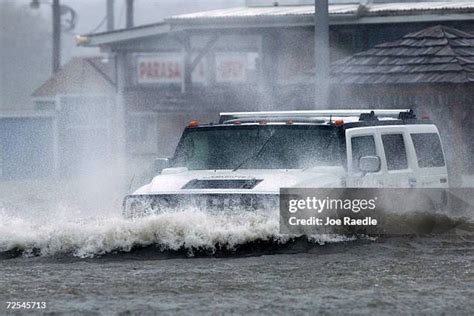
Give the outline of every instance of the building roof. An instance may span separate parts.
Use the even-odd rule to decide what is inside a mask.
[[[226,19],[240,19],[263,18],[268,17],[273,18],[289,16],[302,16],[307,15],[314,16],[314,5],[310,6],[306,5],[301,5],[297,6],[284,6],[250,7],[241,7],[221,9],[173,16],[166,20],[170,22],[181,21],[188,21]],[[329,5],[329,15],[339,15],[343,14],[348,15],[352,15],[356,14],[361,4],[341,4]]]
[[[134,39],[160,35],[192,29],[227,28],[271,27],[286,26],[310,26],[314,24],[314,5],[281,5],[277,6],[247,6],[207,11],[173,16],[168,18],[163,22],[110,32],[78,36],[78,45],[89,46],[96,46]],[[330,24],[358,24],[412,22],[424,22],[462,20],[474,20],[474,1],[440,1],[418,2],[374,3],[362,4],[356,0],[351,4],[346,3],[329,5]]]
[[[390,15],[394,14],[398,15],[411,14],[421,12],[427,13],[427,12],[443,14],[448,13],[455,13],[472,12],[474,8],[474,3],[471,1],[430,1],[424,2],[416,1],[404,3],[399,2],[389,3],[379,3],[367,6],[367,10],[366,15]]]
[[[171,29],[169,24],[162,22],[150,24],[137,26],[132,28],[122,29],[117,29],[117,30],[76,36],[76,44],[80,46],[97,46],[105,44],[113,43],[142,38],[151,36],[155,36],[170,33]]]
[[[414,2],[376,3],[362,4],[358,3],[336,4],[329,4],[329,14],[334,16],[341,15],[345,15],[376,16],[423,14],[431,13],[442,14],[474,12],[474,3],[471,1],[431,1],[427,2]],[[310,16],[314,16],[314,5],[298,5],[294,6],[289,6],[241,7],[216,10],[173,16],[167,20],[167,22],[181,20],[194,20],[227,19],[231,18],[238,19],[291,16],[302,16],[306,15]]]
[[[358,3],[360,2],[341,4],[329,4],[329,14],[333,24],[385,23],[419,21],[433,21],[457,19],[474,19],[474,1],[457,1],[448,1],[408,2],[378,3]],[[257,22],[265,22],[265,20],[271,19],[276,22],[280,19],[290,23],[313,25],[314,5],[295,5],[293,6],[274,6],[240,7],[202,12],[173,16],[165,21],[171,24],[176,23],[190,23],[194,24],[215,23],[222,20],[228,23],[233,21],[242,23]],[[454,16],[459,14],[463,16]]]
[[[60,69],[60,70],[33,92],[32,96],[36,98],[47,97],[54,97],[55,95],[76,94],[102,94],[112,92],[115,86],[115,69],[113,61],[104,62],[104,57],[74,57]]]
[[[333,82],[345,84],[389,84],[412,83],[467,83],[474,82],[474,35],[452,28],[444,26],[434,26],[417,32],[408,34],[399,40],[378,45],[368,50],[333,63],[332,68]]]

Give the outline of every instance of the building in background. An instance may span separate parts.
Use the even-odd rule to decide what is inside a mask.
[[[58,166],[57,147],[57,122],[55,113],[51,111],[21,111],[13,112],[0,112],[0,180],[10,180],[33,179],[54,176]]]
[[[155,157],[171,155],[183,128],[188,120],[215,121],[220,111],[236,110],[301,109],[315,108],[314,99],[315,93],[311,73],[314,69],[314,0],[288,0],[284,1],[248,0],[246,6],[169,17],[162,22],[122,30],[78,36],[77,41],[80,46],[98,47],[109,56],[107,60],[95,60],[92,64],[85,60],[72,62],[83,66],[58,79],[53,78],[46,85],[55,88],[34,95],[38,108],[51,108],[53,100],[58,119],[60,141],[81,144],[80,137],[72,131],[91,130],[107,139],[112,157],[125,155],[130,170],[147,169]],[[335,61],[366,50],[376,45],[402,38],[406,34],[441,24],[468,32],[474,31],[474,3],[463,1],[398,2],[378,1],[362,2],[339,0],[332,0],[329,7],[330,20],[331,59]],[[91,113],[93,107],[103,107],[99,112],[107,119],[94,121],[95,126],[79,124],[81,116]],[[66,169],[81,163],[59,157],[59,166],[66,165]],[[97,96],[97,86],[103,93],[103,100],[87,101]],[[95,138],[91,144],[78,146],[96,149]],[[89,75],[77,79],[80,70]],[[91,87],[76,90],[77,84]],[[110,129],[97,126],[110,124]],[[352,102],[343,107],[355,107]],[[70,141],[65,135],[75,135]]]
[[[219,111],[229,110],[300,109],[314,108],[315,93],[311,73],[314,68],[314,0],[267,1],[263,0],[248,0],[245,7],[217,10],[168,17],[164,22],[111,32],[85,35],[78,38],[80,45],[97,47],[115,57],[118,66],[119,98],[126,118],[133,113],[156,112],[158,135],[158,152],[168,156],[172,152],[184,123],[191,119],[215,120]],[[331,59],[337,60],[368,49],[378,44],[398,39],[407,34],[440,24],[466,31],[474,31],[474,3],[462,1],[439,1],[421,2],[399,1],[392,3],[388,1],[375,1],[356,3],[352,1],[330,1]],[[341,107],[361,106],[352,103],[353,99],[349,97]],[[366,106],[376,106],[368,99]],[[388,107],[387,102],[379,106]]]
[[[112,154],[112,130],[116,88],[115,83],[116,72],[113,64],[101,57],[84,58],[73,58],[59,70],[56,74],[34,91],[32,95],[34,104],[38,112],[45,111],[53,111],[57,120],[58,160],[58,174],[63,177],[75,176],[79,173],[83,174],[105,168],[110,162]]]
[[[344,107],[349,99],[356,107],[399,108],[413,108],[421,116],[428,116],[437,123],[441,133],[451,173],[458,175],[451,178],[452,182],[460,180],[464,173],[474,174],[474,144],[471,136],[474,129],[472,117],[474,113],[474,34],[469,33],[445,26],[436,26],[408,34],[396,41],[380,44],[370,49],[336,62],[332,65],[333,85],[332,101],[335,107]]]

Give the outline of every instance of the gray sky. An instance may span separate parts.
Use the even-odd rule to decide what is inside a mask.
[[[51,76],[51,11],[50,0],[39,0],[44,3],[36,11],[29,6],[31,0],[0,0],[2,4],[8,3],[16,6],[18,10],[5,11],[14,16],[0,16],[0,34],[2,38],[0,45],[0,110],[14,110],[33,109],[30,94]],[[60,0],[61,4],[67,5],[75,10],[78,16],[78,23],[73,33],[62,33],[62,64],[67,63],[73,56],[96,55],[100,53],[98,48],[80,48],[75,45],[74,35],[89,33],[93,30],[105,31],[105,24],[100,28],[96,28],[105,17],[106,0]],[[245,0],[135,0],[135,23],[138,25],[157,22],[170,15],[244,5]],[[125,0],[115,0],[115,15],[117,28],[123,28],[125,23]]]
[[[245,0],[135,0],[135,24],[138,25],[157,22],[170,15],[201,11],[230,7],[235,7],[245,5]],[[80,34],[88,33],[96,28],[105,17],[106,0],[60,0],[62,4],[69,6],[77,12],[78,16],[78,24],[73,32]],[[63,63],[73,56],[82,55],[90,55],[97,54],[98,50],[87,48],[79,48],[75,47],[73,34],[63,34]],[[116,28],[123,28],[125,23],[125,0],[115,0],[115,22]],[[43,4],[37,12],[47,20],[50,21],[51,17],[51,6]],[[26,10],[31,0],[14,0],[20,6],[24,6]],[[105,24],[96,31],[105,31]],[[47,0],[40,0],[46,2],[51,2]]]

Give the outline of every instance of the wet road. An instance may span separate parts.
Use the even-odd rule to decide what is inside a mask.
[[[0,300],[2,304],[2,313],[6,311],[6,301],[47,301],[45,312],[117,314],[131,312],[181,314],[197,313],[280,314],[296,313],[303,314],[384,314],[388,313],[455,314],[472,314],[474,310],[474,239],[472,234],[457,233],[453,235],[411,238],[407,237],[307,246],[303,249],[293,249],[296,253],[261,255],[254,253],[250,257],[234,256],[219,258],[167,258],[156,256],[156,250],[149,249],[137,256],[121,253],[103,258],[83,259],[65,256],[4,259],[0,261]]]

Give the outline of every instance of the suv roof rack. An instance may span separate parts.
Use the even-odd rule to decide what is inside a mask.
[[[398,119],[403,120],[412,120],[417,119],[416,115],[412,109],[407,112],[400,112],[399,115]]]
[[[411,109],[395,109],[389,110],[367,109],[359,109],[355,110],[350,109],[346,110],[325,110],[281,111],[240,112],[226,112],[220,113],[220,118],[219,123],[222,124],[234,122],[239,120],[246,121],[274,121],[292,119],[301,119],[307,121],[321,121],[322,118],[343,117],[359,117],[360,120],[374,120],[381,117],[398,119],[405,118],[416,118]]]

